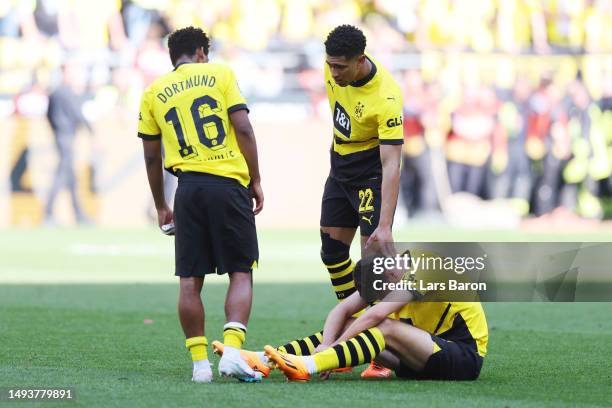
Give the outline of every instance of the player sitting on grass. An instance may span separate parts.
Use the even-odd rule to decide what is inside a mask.
[[[277,348],[266,346],[263,352],[242,351],[242,356],[254,370],[259,370],[265,364],[278,367],[290,381],[308,381],[313,374],[326,373],[331,370],[363,364],[375,359],[378,364],[393,370],[399,378],[439,380],[474,380],[478,378],[486,352],[488,333],[486,319],[480,302],[454,302],[426,301],[434,293],[404,292],[400,301],[397,292],[390,293],[381,301],[370,307],[358,319],[351,316],[368,305],[363,296],[364,286],[372,284],[363,279],[360,260],[354,271],[355,283],[359,290],[334,307],[327,317],[323,331]],[[214,341],[213,348],[218,355],[223,353],[223,344]]]

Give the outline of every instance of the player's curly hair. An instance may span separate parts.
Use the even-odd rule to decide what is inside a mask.
[[[202,29],[189,26],[175,31],[168,37],[168,45],[171,61],[173,65],[176,65],[176,61],[183,55],[193,56],[195,53],[197,48],[203,47],[205,55],[208,55],[210,41],[207,35],[203,31]]]
[[[354,26],[345,24],[336,27],[330,32],[325,42],[326,53],[331,56],[338,57],[344,57],[349,59],[364,53],[366,45],[366,38],[361,30]]]

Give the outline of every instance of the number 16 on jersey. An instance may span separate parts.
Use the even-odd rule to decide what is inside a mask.
[[[200,144],[212,150],[217,150],[225,147],[224,143],[226,135],[225,123],[221,117],[213,113],[208,115],[204,114],[207,106],[213,112],[218,112],[221,110],[217,101],[210,96],[206,95],[194,100],[191,106],[191,115],[198,137]],[[188,159],[197,156],[197,151],[189,142],[183,130],[183,125],[184,121],[180,111],[177,107],[172,107],[163,118],[169,123],[171,123],[175,131],[180,148],[179,152],[183,158]]]

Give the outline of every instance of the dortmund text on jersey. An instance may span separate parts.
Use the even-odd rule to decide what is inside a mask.
[[[247,109],[246,103],[238,87],[233,73],[229,68],[213,63],[189,63],[180,65],[172,72],[156,80],[145,91],[141,103],[138,132],[140,137],[146,140],[162,139],[165,154],[164,167],[174,173],[178,170],[207,173],[235,179],[247,187],[250,181],[248,168],[237,142],[235,132],[229,119],[229,114],[241,109]]]

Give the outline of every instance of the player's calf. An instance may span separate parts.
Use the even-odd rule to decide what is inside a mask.
[[[328,271],[333,288],[338,300],[344,299],[356,291],[352,273],[356,264],[350,259],[350,247],[341,241],[332,238],[328,233],[321,231],[321,258]]]

